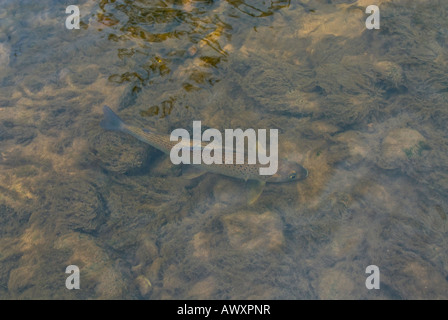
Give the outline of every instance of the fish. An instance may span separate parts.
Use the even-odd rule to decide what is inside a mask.
[[[247,192],[247,204],[251,205],[256,202],[263,191],[266,183],[283,183],[303,180],[308,177],[308,170],[298,163],[284,159],[279,159],[277,165],[278,169],[276,173],[272,175],[259,175],[259,169],[262,165],[257,163],[253,164],[244,163],[238,165],[235,160],[237,152],[233,150],[234,154],[234,159],[233,164],[227,164],[223,162],[222,164],[188,164],[192,169],[184,175],[190,179],[198,177],[207,172],[218,174],[243,180],[246,182]],[[128,134],[145,143],[169,155],[171,150],[179,142],[175,141],[170,141],[170,135],[160,134],[144,128],[125,123],[111,108],[105,105],[103,108],[103,118],[100,123],[101,127],[106,130],[119,131]],[[193,145],[203,148],[207,145],[203,143],[195,144],[191,140],[189,145],[185,145],[185,148],[192,153],[195,147]],[[225,152],[222,152],[224,158]]]

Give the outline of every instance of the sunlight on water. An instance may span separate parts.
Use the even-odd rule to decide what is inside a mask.
[[[0,299],[364,299],[447,299],[448,285],[448,150],[447,121],[448,27],[445,14],[448,5],[445,1],[401,0],[268,1],[156,0],[79,0],[80,29],[68,30],[65,25],[67,3],[54,0],[34,1],[3,1],[0,17]],[[203,128],[279,129],[279,156],[298,163],[308,170],[308,178],[298,182],[267,185],[254,205],[245,204],[245,181],[211,173],[192,179],[160,151],[124,133],[106,131],[99,126],[103,105],[109,105],[125,122],[168,136],[175,128],[191,129],[193,121],[201,121]],[[71,264],[80,268],[82,290],[66,290],[64,270]],[[365,8],[373,3],[381,8],[381,29],[367,30]],[[366,266],[377,265],[381,273],[381,290],[366,290]]]

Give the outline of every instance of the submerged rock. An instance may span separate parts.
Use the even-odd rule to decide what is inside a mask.
[[[152,291],[152,285],[150,281],[145,276],[141,275],[135,279],[135,282],[138,288],[140,293],[143,297],[147,297]]]
[[[164,261],[162,258],[158,257],[159,258],[156,258],[152,264],[145,269],[145,275],[147,278],[152,280],[160,278],[159,277],[159,272],[161,271],[162,265]]]
[[[414,280],[409,282],[401,281],[399,285],[402,286],[400,292],[406,292],[404,299],[446,299],[446,293],[448,289],[448,284],[445,277],[435,268],[430,264],[425,261],[420,262],[416,261],[412,261],[403,267],[403,271],[409,278]],[[405,283],[409,286],[411,286],[411,290],[409,287],[405,287]]]
[[[211,247],[212,235],[213,234],[203,232],[203,231],[198,232],[200,233],[195,234],[192,240],[192,245],[194,249],[193,254],[194,257],[202,259],[207,259],[212,255],[213,251]]]
[[[410,160],[418,158],[422,156],[424,151],[430,148],[429,147],[425,138],[416,130],[405,128],[399,128],[391,131],[382,142],[380,150],[381,154],[378,163],[379,166],[384,169],[395,169],[400,168],[404,165],[408,164]]]
[[[318,287],[318,293],[320,299],[331,300],[338,299],[353,299],[354,297],[353,292],[355,288],[355,284],[351,278],[343,271],[335,269],[330,269],[325,271],[320,279]]]
[[[350,167],[356,165],[365,160],[369,160],[371,150],[373,147],[363,133],[356,131],[346,131],[336,136],[336,140],[346,145],[348,149],[349,157],[345,161],[345,166]]]
[[[73,263],[77,265],[81,271],[81,288],[86,292],[95,293],[94,297],[100,299],[123,299],[123,295],[126,283],[125,275],[114,265],[114,261],[102,247],[95,237],[80,233],[72,232],[59,237],[54,244],[54,248],[65,251],[71,252],[71,256],[66,259],[66,265]]]
[[[49,188],[46,195],[49,206],[52,213],[57,216],[56,223],[59,227],[62,226],[69,228],[71,230],[76,230],[84,232],[91,232],[96,230],[105,220],[107,212],[104,205],[102,196],[93,185],[81,179],[79,180],[73,180],[69,183],[60,183]]]
[[[158,256],[158,249],[156,244],[154,240],[153,240],[145,234],[141,236],[141,239],[140,244],[135,254],[137,262],[145,265],[150,263],[154,261]]]
[[[379,73],[379,79],[383,80],[384,81],[392,87],[398,88],[402,83],[403,81],[403,72],[400,66],[397,64],[393,62],[389,61],[381,61],[375,64],[376,69]]]
[[[116,270],[112,267],[105,267],[99,274],[98,284],[95,289],[95,290],[98,295],[98,299],[108,300],[113,299],[122,299],[125,292],[126,286],[126,282],[121,273]]]
[[[258,250],[262,249],[273,250],[279,250],[284,244],[285,239],[282,230],[282,223],[278,216],[271,212],[268,211],[262,214],[258,214],[253,212],[239,212],[223,217],[223,221],[231,246],[240,250]]]
[[[9,277],[8,284],[8,289],[13,292],[19,292],[30,286],[34,284],[35,267],[30,265],[31,266],[24,266],[11,270]]]
[[[216,279],[212,276],[211,276],[199,281],[195,284],[193,286],[188,292],[187,295],[189,299],[210,299],[210,297],[212,297],[215,292],[217,287],[216,283]]]
[[[93,151],[99,161],[101,167],[109,171],[120,173],[132,173],[141,170],[147,163],[149,155],[149,147],[133,138],[124,134],[107,132],[105,131],[98,134],[94,139],[92,143]]]

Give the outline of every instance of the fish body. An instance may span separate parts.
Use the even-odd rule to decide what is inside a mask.
[[[251,185],[257,185],[259,189],[258,196],[263,189],[265,183],[278,183],[287,182],[305,179],[308,175],[308,171],[298,163],[282,159],[278,161],[277,165],[278,171],[273,175],[260,175],[259,170],[263,165],[259,164],[248,164],[246,160],[244,164],[237,164],[236,159],[237,153],[233,151],[234,164],[228,164],[224,162],[225,149],[222,153],[223,157],[222,165],[214,163],[210,164],[190,164],[190,166],[194,166],[208,172],[211,172],[248,181],[252,181]],[[131,135],[139,140],[148,144],[158,149],[167,154],[170,154],[172,148],[180,142],[170,140],[170,136],[156,133],[149,130],[128,124],[122,121],[108,106],[103,106],[104,117],[100,123],[101,127],[107,130],[111,130],[120,131]],[[190,158],[192,158],[193,150],[198,146],[202,149],[207,145],[202,142],[195,144],[192,140],[183,147],[192,154]]]

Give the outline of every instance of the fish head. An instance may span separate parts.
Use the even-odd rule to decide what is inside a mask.
[[[298,181],[305,179],[308,175],[308,170],[306,169],[298,163],[293,161],[283,160],[278,161],[278,170],[274,175],[270,176],[267,182],[274,183],[280,183]]]

